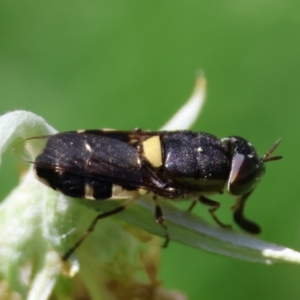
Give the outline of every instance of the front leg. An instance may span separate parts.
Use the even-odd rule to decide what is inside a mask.
[[[203,204],[207,206],[210,206],[209,211],[209,212],[214,220],[218,224],[222,227],[227,229],[231,229],[231,225],[225,224],[219,220],[217,216],[215,215],[215,211],[220,207],[220,203],[216,201],[209,199],[204,196],[200,196],[199,199],[199,201]],[[192,205],[190,208],[193,208],[193,202]]]

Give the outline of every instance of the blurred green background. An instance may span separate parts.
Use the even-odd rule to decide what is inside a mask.
[[[120,1],[19,1],[0,1],[0,114],[17,109],[30,110],[42,116],[59,131],[88,128],[107,128],[130,129],[137,127],[155,130],[164,124],[189,96],[193,88],[196,69],[204,69],[208,82],[208,98],[200,119],[192,129],[212,133],[218,136],[240,135],[248,139],[264,154],[278,137],[282,137],[282,142],[276,153],[284,156],[284,160],[268,164],[266,176],[251,198],[245,213],[263,227],[261,238],[296,249],[300,250],[300,210],[299,157],[300,141],[299,137],[300,113],[299,89],[300,71],[300,2],[295,0],[275,1],[247,1],[243,0],[215,1]],[[160,277],[167,288],[182,290],[192,299],[300,299],[299,277],[300,268],[292,265],[260,265],[214,255],[171,242],[168,250],[163,250]],[[1,200],[17,182],[16,160],[6,153],[1,170]],[[232,223],[229,207],[234,201],[229,197],[218,198],[223,205],[219,215],[222,220]],[[196,212],[209,219],[206,209],[199,205]]]

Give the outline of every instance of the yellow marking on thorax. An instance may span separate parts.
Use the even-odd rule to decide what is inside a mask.
[[[162,158],[162,150],[161,146],[160,137],[158,136],[154,136],[150,138],[143,142],[143,147],[144,155],[154,167],[158,167],[162,166],[163,163]]]

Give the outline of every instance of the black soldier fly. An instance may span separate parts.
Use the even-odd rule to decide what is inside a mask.
[[[265,171],[265,162],[277,160],[282,156],[271,156],[278,145],[278,140],[263,157],[259,157],[254,147],[243,138],[235,136],[220,139],[208,133],[187,131],[163,131],[153,132],[137,129],[130,131],[96,130],[57,133],[53,135],[29,138],[23,141],[23,146],[30,154],[29,162],[33,163],[36,176],[39,180],[53,189],[71,197],[94,200],[125,199],[129,200],[113,210],[98,215],[93,221],[85,234],[63,257],[65,261],[94,229],[98,220],[113,215],[122,211],[143,195],[152,193],[155,206],[155,219],[165,229],[166,235],[165,247],[170,240],[164,220],[163,212],[158,202],[158,197],[174,200],[189,198],[193,200],[190,211],[198,201],[208,206],[210,214],[219,225],[226,227],[217,217],[215,212],[221,204],[209,198],[212,193],[222,193],[225,188],[231,195],[236,196],[237,201],[233,209],[234,220],[241,228],[250,233],[256,234],[260,232],[260,227],[245,217],[243,212],[246,201],[260,180]]]

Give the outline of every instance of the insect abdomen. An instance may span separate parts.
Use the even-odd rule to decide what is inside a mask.
[[[129,190],[135,189],[138,185],[142,178],[139,155],[136,149],[118,140],[104,136],[100,137],[89,133],[68,132],[50,136],[44,149],[36,158],[35,163],[36,174],[39,180],[56,190],[68,196],[77,198],[96,199],[107,199],[112,196],[114,183],[124,187]],[[123,185],[123,180],[130,178],[132,183],[130,186],[126,180]],[[110,179],[114,177],[114,182]]]
[[[78,198],[95,199],[100,200],[110,198],[112,195],[112,184],[111,182],[88,177],[67,172],[36,167],[36,174],[39,179],[55,190],[57,190],[66,195],[71,197]]]

